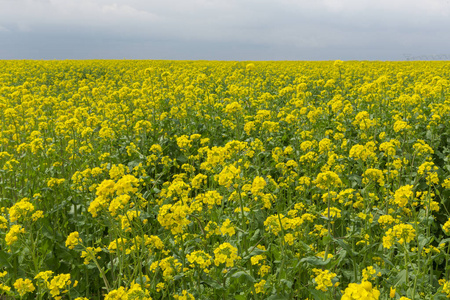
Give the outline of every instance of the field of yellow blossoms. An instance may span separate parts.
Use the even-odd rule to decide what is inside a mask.
[[[273,299],[450,299],[450,62],[347,62],[337,61],[321,62],[107,61],[0,61],[0,299]]]

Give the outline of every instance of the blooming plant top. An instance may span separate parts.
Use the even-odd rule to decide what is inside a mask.
[[[450,67],[448,62],[366,62],[348,61],[306,62],[118,61],[0,61],[0,298],[23,299],[224,299],[348,299],[411,298],[438,299],[450,296],[448,278],[450,265],[442,263],[449,260],[450,136]]]

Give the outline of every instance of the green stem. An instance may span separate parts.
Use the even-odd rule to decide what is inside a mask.
[[[96,266],[99,271],[104,282],[108,293],[111,289],[111,288],[107,279],[104,271],[103,268],[101,268],[96,258],[96,254],[95,251],[91,252],[82,244],[80,244],[88,254],[92,255],[93,260]]]
[[[406,246],[406,240],[403,245],[403,247],[405,251],[405,263],[406,279],[406,283],[409,289],[409,257],[408,250]],[[413,298],[414,300],[414,295]]]

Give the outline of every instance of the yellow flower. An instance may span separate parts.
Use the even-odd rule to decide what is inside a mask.
[[[387,156],[392,158],[396,153],[396,143],[392,141],[388,141],[390,142],[384,142],[380,144],[379,149],[379,150],[384,152],[386,155]]]
[[[287,233],[286,235],[285,233],[284,240],[287,244],[288,244],[292,246],[294,244],[294,240],[295,240],[293,235],[291,233]]]
[[[227,165],[229,166],[225,166],[225,167],[218,176],[218,182],[219,184],[228,188],[232,185],[234,180],[238,178],[239,178],[241,170],[233,165]]]
[[[159,267],[163,272],[163,276],[164,280],[169,281],[171,281],[176,273],[181,271],[182,264],[175,258],[173,257],[167,257],[163,259],[162,260],[153,262],[150,266],[150,271],[155,272],[156,272]]]
[[[316,257],[321,257],[319,258],[326,259],[333,258],[334,256],[330,253],[328,253],[326,258],[325,257],[325,251],[320,251],[322,252],[318,252],[316,255]]]
[[[413,147],[417,153],[418,156],[421,156],[429,154],[434,154],[434,151],[424,140],[418,139],[416,143],[413,146]]]
[[[383,215],[378,218],[378,222],[381,226],[386,227],[386,226],[391,224],[395,222],[395,219],[390,215]]]
[[[195,300],[194,296],[190,293],[189,293],[185,290],[183,290],[181,295],[175,294],[177,295],[173,295],[174,299],[177,300]]]
[[[13,285],[14,287],[21,297],[25,295],[27,293],[32,292],[36,289],[35,288],[31,280],[29,279],[24,279],[20,278],[16,280]]]
[[[443,187],[446,189],[450,189],[450,178],[447,178],[447,180],[446,178],[442,184],[442,188]]]
[[[197,174],[191,181],[191,184],[192,188],[199,189],[201,189],[200,188],[202,184],[206,184],[207,180],[208,177],[206,175],[199,173],[201,174]]]
[[[213,235],[220,235],[221,233],[220,228],[219,228],[217,223],[212,221],[209,221],[205,227],[206,237],[208,238],[212,236]]]
[[[212,209],[214,205],[219,205],[222,203],[222,199],[223,197],[216,191],[207,191],[206,193],[202,194],[198,194],[196,198],[197,199],[207,205],[209,209]]]
[[[341,210],[335,207],[330,207],[329,209],[325,209],[322,213],[322,217],[323,216],[327,218],[328,218],[328,215],[331,218],[340,218],[341,216]]]
[[[396,133],[405,129],[406,130],[411,128],[411,126],[409,126],[407,122],[399,120],[395,122],[393,128]]]
[[[443,226],[442,228],[446,235],[450,235],[450,217]]]
[[[350,283],[348,287],[346,288],[342,297],[341,300],[365,299],[370,300],[378,300],[380,296],[380,291],[374,288],[373,288],[371,283],[367,281],[364,281],[360,284],[354,283]]]
[[[68,292],[67,288],[70,286],[71,282],[70,277],[72,276],[69,274],[61,274],[54,276],[49,285],[50,293],[53,297],[57,297],[58,296],[62,293],[66,293]]]
[[[121,195],[130,193],[132,194],[137,192],[138,191],[139,181],[135,176],[131,175],[125,175],[117,181],[114,186],[115,191],[118,196]]]
[[[115,253],[117,249],[119,252],[125,251],[126,245],[127,247],[127,242],[128,240],[123,238],[119,238],[115,240],[114,240],[108,245],[108,249],[111,253]]]
[[[6,234],[5,239],[7,245],[9,246],[16,242],[17,241],[19,237],[17,236],[21,233],[25,233],[25,229],[20,225],[12,225],[8,233]]]
[[[101,252],[103,250],[99,247],[96,248],[92,247],[88,247],[87,246],[86,251],[82,251],[81,256],[81,258],[84,258],[84,262],[82,262],[86,265],[88,265],[90,261],[96,259],[97,253]],[[98,258],[100,258],[101,257],[97,257]]]
[[[11,222],[15,222],[21,218],[26,216],[35,209],[33,204],[29,202],[29,198],[23,198],[18,202],[14,204],[10,209],[9,207],[9,217]]]
[[[156,285],[156,290],[158,293],[165,288],[165,283],[161,282]]]
[[[65,182],[65,179],[63,178],[50,178],[47,183],[47,186],[50,188],[61,185],[61,184]]]
[[[186,256],[187,260],[191,263],[191,267],[193,267],[197,265],[206,272],[208,272],[207,268],[212,264],[211,257],[210,255],[205,252],[201,250],[199,250],[191,253]]]
[[[243,109],[240,103],[239,103],[235,101],[227,105],[224,110],[225,113],[230,114],[241,112]]]
[[[254,255],[256,256],[252,256],[251,259],[251,264],[254,265],[259,265],[261,260],[262,262],[265,258],[264,256],[260,255]]]
[[[43,280],[44,282],[48,282],[48,281],[52,275],[53,273],[53,271],[41,271],[43,272],[39,272],[34,278],[34,279],[39,280]]]
[[[395,298],[396,293],[396,289],[392,287],[390,287],[390,291],[389,296],[391,298]]]
[[[191,223],[191,220],[188,219],[188,215],[192,213],[192,209],[181,201],[177,201],[174,205],[169,204],[161,206],[159,212],[157,219],[160,224],[167,229],[171,230],[172,234],[177,234],[183,232],[183,228]]]
[[[102,127],[99,132],[99,137],[100,137],[105,140],[110,140],[114,138],[115,137],[115,133],[114,130],[107,126],[102,126]]]
[[[284,229],[288,229],[287,228],[286,226],[289,221],[290,220],[283,215],[281,213],[280,216],[276,215],[272,215],[268,217],[267,218],[264,222],[265,230],[268,231],[272,232],[275,236],[279,236],[278,235],[281,230],[280,219]]]
[[[104,299],[107,300],[128,300],[127,292],[124,287],[120,287],[117,289],[111,290],[105,297]]]
[[[265,293],[265,289],[264,287],[266,283],[266,280],[263,279],[258,282],[254,284],[254,286],[256,294]]]
[[[383,247],[389,249],[391,248],[396,238],[397,242],[402,245],[406,242],[406,243],[410,243],[415,237],[416,236],[416,232],[412,225],[408,224],[398,224],[400,225],[395,225],[393,228],[388,230],[383,238]]]
[[[251,135],[251,133],[255,128],[255,122],[251,121],[249,121],[245,123],[244,127],[244,131],[245,131],[247,135]]]
[[[75,246],[79,244],[79,243],[83,241],[79,238],[79,234],[76,230],[75,232],[70,233],[66,240],[65,245],[67,247],[70,249],[74,249]]]
[[[0,292],[9,292],[11,288],[8,286],[1,283],[0,284]]]
[[[444,280],[446,279],[443,279],[439,280],[439,283],[442,287],[442,291],[445,295],[446,293],[447,298],[450,298],[450,281]]]
[[[333,66],[339,68],[343,65],[343,61],[341,60],[335,60],[333,65],[335,65]]]
[[[128,204],[131,198],[129,195],[125,194],[122,194],[111,200],[108,210],[112,216],[116,216],[116,214]]]
[[[6,229],[7,227],[8,220],[5,217],[0,215],[0,229]]]
[[[140,284],[134,283],[135,284],[131,284],[131,285],[127,292],[127,296],[128,300],[151,300],[153,299],[149,296],[149,292],[147,290],[143,290]]]
[[[427,185],[437,184],[439,183],[439,179],[436,171],[440,168],[436,167],[433,162],[429,162],[427,161],[420,165],[418,169],[418,174],[424,176],[426,180]]]
[[[412,190],[413,186],[411,185],[407,185],[401,187],[395,191],[394,198],[393,202],[402,208],[403,207],[408,203],[408,200],[412,199],[412,198],[414,194]]]
[[[240,258],[237,254],[238,249],[234,247],[230,244],[228,243],[224,243],[220,245],[214,250],[215,257],[214,260],[215,265],[218,266],[221,264],[225,264],[227,268],[228,267],[233,267],[235,261],[240,259]]]
[[[112,165],[109,171],[109,175],[112,180],[116,180],[120,178],[125,175],[127,171],[127,167],[121,164],[115,165],[116,164]]]
[[[38,210],[34,212],[31,217],[34,222],[38,220],[39,219],[44,217],[43,211],[42,210]]]
[[[246,69],[247,71],[251,71],[255,69],[255,64],[254,63],[250,63],[246,65]]]
[[[339,187],[343,184],[341,180],[337,174],[335,172],[331,171],[327,171],[325,172],[319,173],[316,178],[313,182],[317,187],[325,190],[330,189],[334,187]]]
[[[259,195],[267,184],[263,177],[259,177],[261,176],[256,176],[252,182],[251,191],[253,195]]]
[[[320,290],[325,292],[329,289],[328,288],[333,286],[332,280],[336,277],[337,274],[329,271],[330,270],[323,270],[314,268],[312,271],[314,272],[316,276],[315,276],[314,280],[317,285],[315,289]]]
[[[367,268],[363,269],[362,274],[363,281],[368,281],[373,279],[376,278],[377,274],[377,271],[372,267],[374,266],[368,266]],[[378,274],[378,276],[380,275],[382,274]]]
[[[385,183],[384,178],[383,172],[380,170],[379,169],[369,168],[364,173],[362,182],[365,184],[369,184],[371,181],[380,185],[378,186],[384,186]]]
[[[234,235],[235,233],[235,228],[229,219],[226,219],[226,220],[222,225],[220,229],[222,235],[229,235],[230,237]]]

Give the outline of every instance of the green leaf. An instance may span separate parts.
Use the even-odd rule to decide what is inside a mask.
[[[256,247],[251,247],[247,250],[248,254],[248,255],[244,257],[244,259],[248,259],[253,256],[261,254],[266,252],[266,250],[263,250]],[[255,249],[252,249],[253,248]],[[250,251],[252,252],[249,252]]]
[[[355,255],[354,251],[350,248],[348,244],[342,239],[333,239],[336,243],[344,249],[347,253],[349,255],[352,257],[356,256]]]
[[[328,260],[323,260],[322,258],[314,256],[308,256],[310,257],[306,257],[300,260],[300,264],[301,263],[305,262],[315,266],[324,266],[328,264],[331,260],[331,258],[326,259]]]
[[[289,298],[289,296],[287,295],[274,294],[267,298],[267,300],[288,300]]]
[[[442,240],[438,243],[442,244],[445,243],[450,242],[450,238],[447,238]]]
[[[248,282],[253,283],[256,281],[251,275],[244,271],[239,271],[235,273],[230,277],[232,278],[236,278],[242,281],[242,279],[244,279]]]
[[[405,283],[406,282],[406,278],[407,274],[406,270],[401,270],[403,271],[400,271],[396,277],[396,282],[395,286],[399,286]]]
[[[418,236],[419,244],[419,251],[417,252],[421,253],[424,246],[428,244],[430,242],[431,238],[432,237],[425,238],[427,237],[423,237],[425,236],[421,234],[421,235]]]
[[[12,268],[12,266],[10,262],[9,263],[10,254],[2,250],[0,250],[0,265],[1,267],[5,267]]]
[[[182,164],[186,163],[188,160],[186,156],[182,155],[179,156],[175,159]]]
[[[324,235],[322,239],[324,245],[328,244],[332,239],[332,237],[328,235]],[[328,220],[328,218],[325,217],[323,218]]]
[[[257,241],[260,237],[260,229],[256,229],[254,233],[250,240],[251,241]]]
[[[176,275],[175,275],[173,279],[175,281],[176,281],[184,277],[186,275],[184,273],[180,273]]]
[[[293,282],[289,280],[285,279],[282,279],[281,282],[282,283],[286,285],[289,289],[292,289]]]
[[[223,290],[224,288],[224,287],[215,281],[209,278],[207,278],[201,282],[207,285],[216,290]]]
[[[309,292],[314,296],[314,299],[319,300],[324,300],[328,299],[326,294],[324,292],[313,289],[312,288]]]

